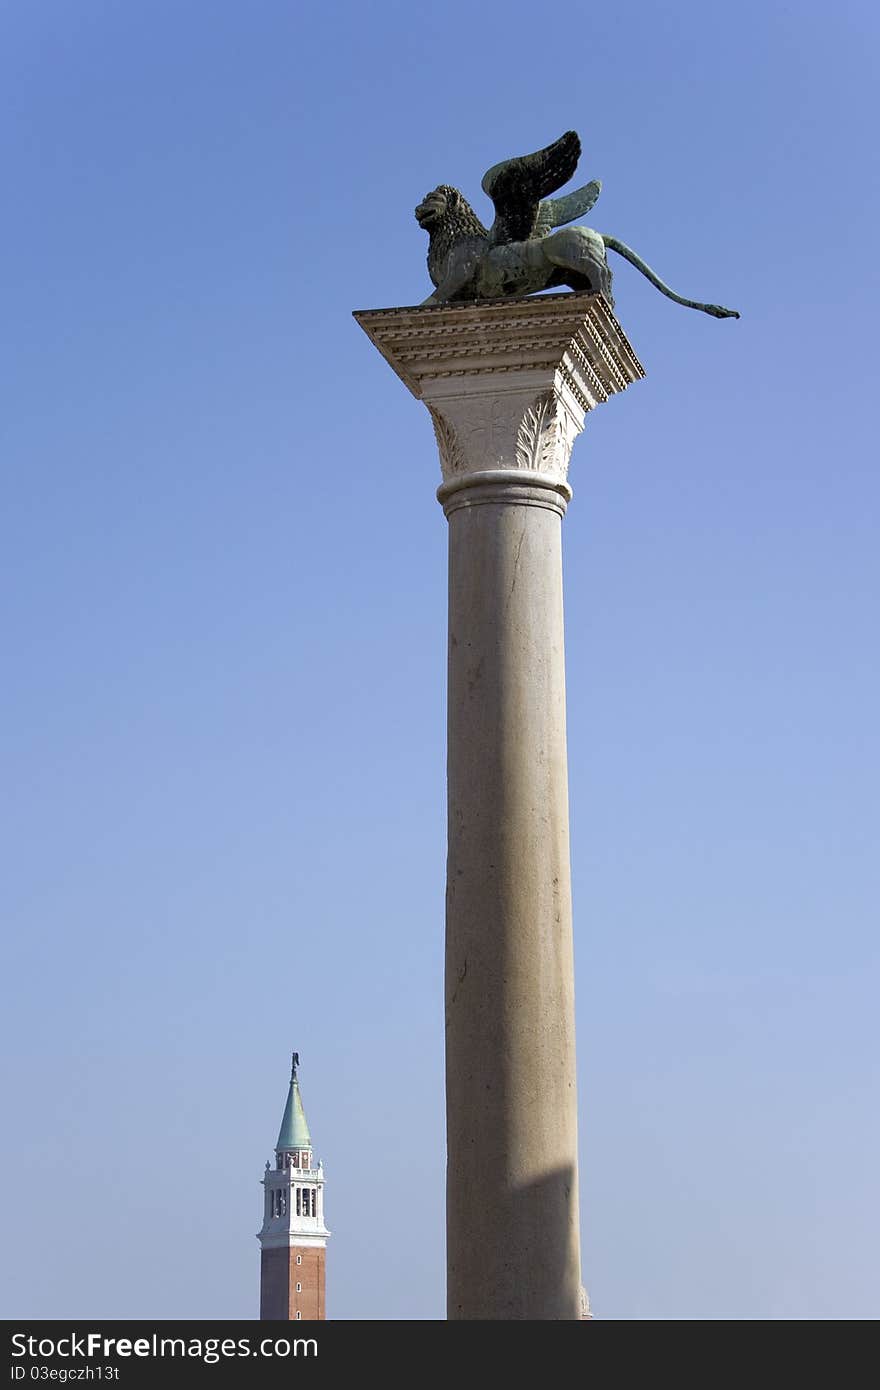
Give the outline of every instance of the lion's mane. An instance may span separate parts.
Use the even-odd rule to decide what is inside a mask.
[[[430,227],[427,263],[430,277],[435,286],[439,285],[449,252],[462,241],[479,239],[487,243],[489,234],[470,205],[460,191],[448,185],[441,185],[434,192],[444,194],[446,201],[446,209],[441,219]],[[452,194],[459,196],[450,207]]]

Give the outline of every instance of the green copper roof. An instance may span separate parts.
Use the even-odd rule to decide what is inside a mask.
[[[276,1145],[276,1151],[295,1149],[310,1149],[312,1145],[302,1102],[296,1071],[296,1063],[294,1063],[287,1100]]]

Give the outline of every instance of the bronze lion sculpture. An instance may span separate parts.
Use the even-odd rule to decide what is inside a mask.
[[[613,307],[612,276],[605,251],[612,250],[625,258],[671,300],[719,318],[739,318],[738,311],[685,298],[672,291],[634,251],[619,239],[584,226],[565,225],[590,210],[602,188],[597,179],[568,195],[554,199],[549,197],[573,176],[581,151],[579,136],[571,130],[545,149],[495,165],[483,176],[482,187],[495,204],[495,220],[488,230],[458,188],[443,184],[427,194],[414,213],[420,226],[429,233],[428,271],[436,290],[423,303],[433,305],[449,302],[492,300],[509,296],[521,296],[556,287],[602,294]]]

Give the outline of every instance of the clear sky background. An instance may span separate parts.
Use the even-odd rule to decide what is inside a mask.
[[[631,243],[682,294],[739,307],[743,320],[719,322],[671,304],[615,259],[617,312],[648,377],[592,414],[574,452],[564,537],[585,1280],[598,1318],[863,1318],[877,1316],[878,717],[877,95],[880,10],[866,3],[564,5],[452,3],[305,6],[280,0],[6,0],[0,7],[2,374],[4,1121],[1,1309],[7,1317],[256,1318],[261,1175],[282,1115],[292,1047],[301,1051],[305,1109],[327,1173],[329,1316],[339,1319],[444,1317],[443,939],[446,523],[433,495],[440,473],[430,422],[350,318],[351,309],[416,303],[430,291],[414,204],[438,182],[458,183],[488,217],[479,181],[487,166],[577,128],[585,145],[578,181],[605,180],[590,223]]]

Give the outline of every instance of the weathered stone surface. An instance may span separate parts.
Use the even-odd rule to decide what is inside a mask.
[[[565,484],[572,442],[583,427],[586,413],[645,374],[611,310],[601,296],[561,294],[489,304],[387,309],[357,312],[355,317],[410,390],[428,406],[435,426],[444,484],[452,484],[491,469],[519,469]]]
[[[532,1319],[578,1318],[580,1289],[572,936],[568,823],[560,518],[565,504],[559,493],[546,486],[495,483],[458,491],[449,498],[448,821],[446,981],[448,1200],[448,1317],[454,1318]]]
[[[437,435],[443,478],[438,494],[449,521],[448,756],[448,833],[446,973],[448,1317],[452,1319],[579,1319],[584,1316],[579,1251],[576,1082],[565,706],[561,520],[571,493],[566,476],[572,444],[590,409],[644,374],[606,302],[597,296],[573,294],[487,304],[359,312],[356,318],[410,390],[429,406]]]

